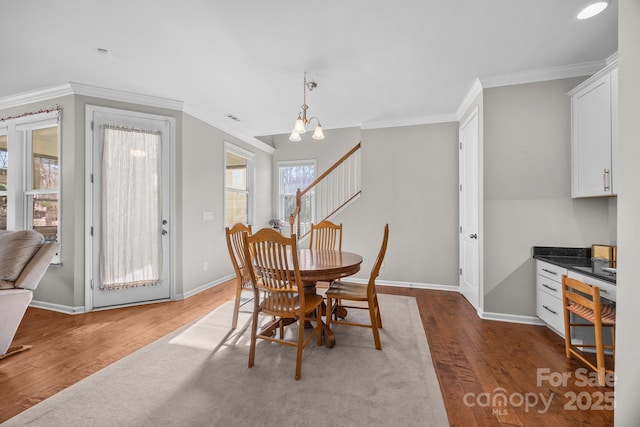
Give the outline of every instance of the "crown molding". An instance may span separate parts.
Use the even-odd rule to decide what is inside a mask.
[[[53,86],[9,96],[0,99],[0,109],[4,109],[11,108],[31,103],[48,100],[74,94],[71,84],[67,83],[61,85]]]
[[[456,111],[455,115],[458,121],[462,119],[465,113],[472,107],[473,103],[478,96],[482,93],[483,87],[479,79],[477,77],[473,83],[471,87],[463,98],[459,106]]]
[[[442,114],[440,115],[424,116],[405,119],[379,121],[363,122],[360,126],[362,130],[366,130],[388,128],[410,126],[439,123],[454,122],[458,120],[456,116],[452,114]]]
[[[209,115],[182,101],[112,89],[105,88],[72,82],[68,82],[63,84],[0,98],[0,109],[10,108],[36,102],[44,101],[70,95],[76,95],[93,97],[147,106],[180,111],[190,115],[222,131],[271,155],[275,152],[275,148],[251,136],[246,135],[239,131],[214,119]]]
[[[584,63],[537,69],[519,72],[480,77],[479,78],[483,88],[489,88],[554,80],[576,77],[589,76],[595,73],[604,67],[608,61],[605,60],[599,60]]]
[[[188,114],[244,142],[269,154],[275,153],[276,149],[272,146],[256,138],[246,135],[234,128],[233,128],[214,119],[209,115],[194,107],[188,104],[184,104],[182,111],[186,114]]]

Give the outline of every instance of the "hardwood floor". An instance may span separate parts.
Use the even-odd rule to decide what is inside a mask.
[[[613,425],[613,410],[595,409],[609,406],[606,398],[613,395],[613,388],[585,386],[575,374],[582,364],[565,358],[563,341],[548,328],[480,320],[471,306],[459,293],[380,286],[379,293],[414,296],[417,302],[451,426],[604,426]],[[234,296],[233,282],[228,282],[185,300],[95,312],[78,315],[68,315],[29,307],[12,345],[31,344],[33,349],[0,361],[0,422],[6,420],[78,381],[176,329],[202,316]],[[561,373],[569,373],[573,376],[563,384],[559,381]],[[539,380],[538,370],[547,369],[547,376]],[[501,396],[506,397],[508,406],[498,406]],[[551,403],[546,407],[540,397]]]

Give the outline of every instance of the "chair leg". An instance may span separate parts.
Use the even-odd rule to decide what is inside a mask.
[[[304,316],[298,321],[298,337],[297,348],[296,365],[295,380],[299,380],[301,376],[301,370],[302,356],[304,337],[304,325],[305,321]]]
[[[377,350],[381,350],[381,345],[378,328],[379,311],[376,306],[374,298],[370,298],[368,302],[371,323],[371,327],[373,332],[375,346]]]
[[[234,310],[231,329],[236,329],[238,320],[240,304],[241,300],[242,288],[240,284],[238,282],[237,286],[235,299],[234,306]]]
[[[571,359],[571,332],[570,317],[569,312],[566,307],[567,307],[567,303],[566,298],[563,302],[564,319],[565,341],[565,354],[567,359]]]
[[[326,314],[325,318],[326,318],[325,322],[327,330],[328,329],[330,329],[330,326],[333,308],[332,309],[333,302],[332,304],[332,299],[327,297],[326,300],[326,308],[325,310]]]
[[[383,328],[380,311],[379,305],[377,297],[377,294],[375,294],[374,297],[375,306],[377,314],[377,320],[378,328]]]
[[[254,364],[254,360],[255,356],[257,328],[258,324],[259,311],[255,310],[253,314],[251,330],[250,350],[249,357],[248,367],[251,368]]]
[[[322,310],[322,304],[321,304],[317,307],[316,311],[316,315],[317,323],[316,328],[317,340],[317,344],[318,346],[322,346],[323,340],[323,331]]]
[[[596,318],[595,328],[596,362],[598,381],[598,385],[603,386],[605,385],[605,369],[604,354],[603,337],[602,324]]]

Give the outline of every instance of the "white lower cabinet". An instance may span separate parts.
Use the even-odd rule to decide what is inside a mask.
[[[537,315],[542,320],[555,332],[564,338],[564,317],[562,303],[562,275],[567,275],[567,269],[542,261],[536,260],[537,303]]]

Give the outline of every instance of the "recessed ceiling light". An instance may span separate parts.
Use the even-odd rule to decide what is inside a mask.
[[[587,19],[595,16],[605,10],[608,6],[609,2],[607,1],[597,1],[588,5],[578,13],[577,18],[581,20]]]

